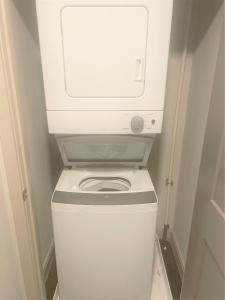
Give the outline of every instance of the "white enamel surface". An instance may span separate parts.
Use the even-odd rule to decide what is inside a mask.
[[[120,177],[126,179],[130,182],[131,186],[128,192],[130,193],[134,192],[143,191],[150,191],[154,190],[152,182],[148,172],[146,169],[141,169],[141,170],[133,168],[95,168],[80,168],[68,170],[63,170],[56,187],[56,191],[80,192],[82,191],[79,186],[80,186],[80,182],[90,177]]]
[[[153,262],[153,256],[157,208],[157,203],[151,203],[136,205],[74,205],[52,202],[52,208],[53,224],[60,294],[62,299],[72,300],[77,299],[105,300],[106,298],[110,300],[118,299],[129,300],[135,300],[142,294],[144,300],[150,297]],[[128,180],[131,186],[129,190],[118,192],[118,198],[123,193],[141,192],[154,190],[150,177],[146,169],[122,168],[92,168],[88,169],[80,168],[63,171],[56,187],[56,191],[81,192],[80,183],[90,177],[119,177]],[[126,284],[120,284],[125,281],[129,283],[130,289],[127,289]],[[70,282],[75,277],[77,281]]]
[[[143,7],[116,7],[108,6],[76,7],[67,6],[62,9],[61,15],[62,31],[62,39],[64,55],[65,77],[65,85],[68,96],[75,98],[117,98],[138,97],[143,93],[144,85],[144,64],[146,53],[146,43],[148,23],[148,11]],[[121,102],[126,101],[121,98]]]
[[[36,0],[42,60],[47,106],[47,110],[144,110],[163,110],[169,44],[172,9],[173,0],[148,0],[140,1],[130,0],[125,2],[121,0],[116,2],[111,0],[100,1],[92,0],[87,2],[76,0]],[[114,13],[114,8],[121,7],[129,9],[137,7],[137,14],[141,8],[148,10],[148,16],[147,49],[144,93],[136,100],[128,97],[124,100],[112,98],[78,98],[74,99],[68,96],[65,86],[65,72],[63,40],[62,15],[65,9],[68,10],[70,6],[72,10],[77,7],[113,7],[112,14]],[[126,38],[127,43],[133,45],[136,41],[140,43],[139,38],[136,34],[133,35],[129,33]],[[116,44],[120,47],[120,42],[121,35],[119,34],[113,37]],[[107,30],[110,24],[105,26],[105,37],[109,34]],[[103,42],[99,43],[99,52],[102,52]],[[139,58],[134,55],[133,59],[140,59],[143,55],[141,52]],[[79,65],[81,73],[83,68],[88,67]],[[133,31],[135,32],[134,22],[132,25]],[[74,39],[70,43],[77,43]],[[83,28],[84,32],[89,28]],[[133,84],[137,85],[135,79]],[[110,21],[113,17],[109,16]],[[110,57],[111,61],[115,58]],[[92,55],[90,51],[88,55]],[[133,73],[135,77],[135,69]],[[85,26],[82,21],[82,26]],[[116,66],[118,61],[115,61]],[[127,69],[128,73],[131,70]]]
[[[132,118],[138,116],[143,118],[144,124],[143,131],[142,129],[141,134],[152,134],[161,132],[163,116],[163,111],[68,111],[70,110],[64,111],[48,110],[47,113],[48,124],[48,128],[50,133],[59,134],[135,134],[132,130],[131,125]]]
[[[158,244],[158,242],[156,242],[154,260],[153,278],[152,287],[152,291],[150,299],[146,299],[149,300],[172,300],[172,296],[170,290],[167,276],[162,259],[160,250]],[[57,287],[54,298],[53,300],[63,300],[59,298],[58,289]]]
[[[47,111],[52,112],[58,112],[59,119],[55,114],[48,114],[48,119],[50,132],[60,132],[65,131],[70,127],[64,119],[69,115],[65,112],[71,112],[70,120],[76,119],[76,112],[81,111],[85,112],[92,111],[163,111],[170,35],[171,28],[172,0],[149,0],[139,1],[131,0],[127,1],[121,0],[117,1],[107,0],[102,1],[96,0],[85,1],[75,0],[36,0],[42,62]],[[118,133],[119,127],[115,127],[111,130]],[[69,131],[75,131],[76,126],[72,126]],[[98,119],[105,119],[100,113]],[[79,24],[80,29],[73,28]],[[152,130],[145,128],[146,133]],[[86,127],[81,126],[82,130],[86,130]],[[121,31],[119,31],[117,26],[121,26]],[[88,127],[92,131],[91,126],[89,122]],[[105,17],[107,10],[108,18]],[[96,16],[97,21],[93,22]],[[105,22],[105,26],[100,25]],[[60,123],[62,128],[58,128]]]
[[[59,292],[62,299],[72,300],[76,299],[85,300],[110,300],[121,299],[125,300],[148,299],[151,293],[151,285],[153,262],[153,257],[155,230],[157,209],[157,204],[127,205],[76,205],[52,203],[52,210],[56,255]]]

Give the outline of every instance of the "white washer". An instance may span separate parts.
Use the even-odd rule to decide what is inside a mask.
[[[152,137],[138,136],[77,136],[69,137],[57,137],[58,144],[66,167],[70,165],[71,169],[64,169],[60,177],[52,198],[52,210],[57,266],[59,294],[59,300],[149,300],[151,295],[153,260],[155,232],[157,209],[157,199],[151,179],[148,172],[145,168],[153,141]]]

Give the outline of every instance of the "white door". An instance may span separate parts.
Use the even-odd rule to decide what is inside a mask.
[[[28,178],[26,164],[24,157],[23,141],[21,137],[21,130],[20,116],[18,111],[18,107],[20,91],[15,83],[17,78],[16,68],[13,64],[11,46],[9,35],[11,27],[10,17],[12,16],[11,6],[4,2],[0,2],[0,298],[6,300],[46,300],[44,283],[42,279],[42,267],[39,257],[39,251],[37,243],[36,229],[34,225],[33,213],[30,194],[30,188],[27,178]]]
[[[224,186],[225,182],[224,155],[224,84],[225,80],[224,75],[224,31],[222,31],[220,49],[217,66],[214,87],[211,100],[203,149],[197,189],[192,225],[191,234],[184,278],[181,299],[216,300],[221,300],[225,299],[225,267],[224,263],[225,249],[225,207]]]

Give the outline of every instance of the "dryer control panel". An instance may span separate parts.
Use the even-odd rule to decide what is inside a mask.
[[[49,132],[55,134],[152,134],[161,132],[163,115],[163,111],[93,111],[56,111],[48,113],[47,111],[48,117]]]

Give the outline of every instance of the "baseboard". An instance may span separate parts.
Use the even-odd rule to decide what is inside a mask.
[[[54,255],[55,257],[54,250],[54,241],[52,240],[49,247],[47,254],[42,265],[44,274],[44,278],[45,284],[49,276],[49,274],[51,270],[54,260]]]
[[[158,250],[160,261],[162,265],[163,271],[164,275],[165,273],[165,278],[166,284],[168,291],[168,295],[171,300],[173,299],[170,286],[168,278],[166,269],[164,261],[162,252],[158,236],[156,236],[155,243],[156,246]]]
[[[183,278],[184,271],[185,265],[185,261],[180,249],[179,244],[176,238],[176,234],[174,232],[172,228],[170,230],[170,236],[169,240],[171,244],[171,245],[174,255],[178,268],[181,279]]]

